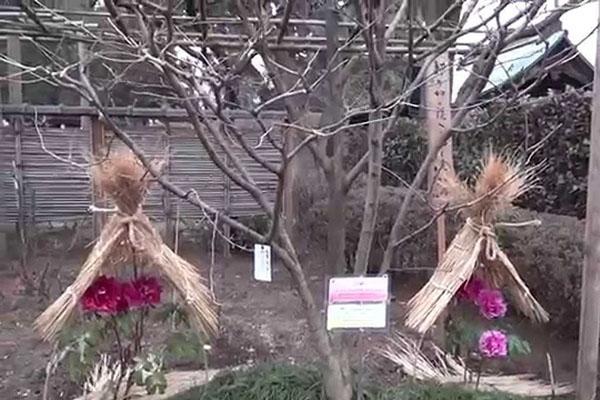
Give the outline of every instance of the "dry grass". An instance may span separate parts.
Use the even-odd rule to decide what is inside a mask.
[[[460,358],[454,358],[440,349],[432,345],[434,353],[433,360],[427,357],[419,348],[416,342],[398,333],[388,340],[388,343],[378,353],[400,367],[408,375],[418,380],[434,382],[440,384],[459,384],[464,383],[467,387],[490,392],[504,392],[519,396],[538,397],[560,396],[569,394],[573,392],[573,387],[569,384],[558,384],[554,386],[538,379],[529,374],[507,375],[499,375],[481,374],[478,384],[473,382],[474,372],[468,369]]]
[[[429,281],[408,303],[406,322],[407,326],[421,333],[425,332],[433,325],[459,289],[473,274],[481,266],[485,266],[484,270],[491,283],[498,288],[507,288],[520,312],[538,322],[548,322],[548,314],[534,298],[508,257],[499,246],[494,230],[498,215],[510,208],[514,200],[531,188],[534,178],[534,168],[523,168],[515,159],[507,156],[500,156],[489,153],[473,187],[469,187],[466,182],[462,182],[450,171],[441,179],[442,193],[448,197],[444,200],[458,208],[467,216],[467,221],[455,237]]]
[[[408,302],[408,310],[405,322],[408,327],[422,333],[426,331],[435,323],[439,316],[450,302],[463,283],[469,279],[475,270],[478,262],[482,247],[486,239],[467,223],[458,233],[447,250],[442,261],[431,278],[421,290]]]
[[[119,210],[104,227],[99,238],[82,267],[74,283],[35,320],[34,326],[45,340],[53,341],[74,313],[84,292],[101,273],[117,269],[131,258],[133,251],[146,268],[153,268],[169,281],[185,303],[191,320],[198,331],[207,335],[213,335],[217,329],[217,316],[214,309],[213,295],[204,283],[196,268],[170,250],[164,243],[146,215],[142,211],[141,204],[148,189],[149,181],[144,169],[131,152],[120,152],[95,167],[93,174],[96,181],[115,203]]]
[[[440,176],[436,184],[441,187],[443,195],[442,201],[457,208],[468,217],[472,217],[482,223],[493,223],[496,218],[512,206],[514,201],[532,188],[536,180],[535,175],[536,167],[524,167],[515,157],[498,155],[490,151],[482,163],[474,185],[470,186],[464,181],[460,180],[453,170],[444,171]]]
[[[142,204],[148,190],[151,176],[131,151],[120,150],[109,158],[97,161],[93,166],[91,170],[91,174],[95,185],[99,186],[103,192],[111,198],[121,212],[132,215],[136,212],[138,207]]]
[[[117,246],[122,233],[122,225],[118,216],[113,216],[104,228],[99,239],[81,269],[75,281],[63,292],[61,296],[50,305],[34,322],[34,327],[41,335],[44,340],[53,341],[57,336],[60,331],[66,324],[70,318],[74,310],[78,307],[79,301],[87,289],[99,274],[106,260],[109,256],[113,248]]]
[[[167,382],[167,386],[165,392],[161,394],[154,394],[150,395],[146,393],[146,388],[142,386],[134,386],[131,390],[126,399],[132,400],[136,399],[143,400],[165,400],[196,387],[204,385],[213,380],[222,370],[210,369],[208,370],[182,371],[175,371],[167,373],[165,377]],[[90,378],[85,395],[74,400],[113,400],[114,397],[115,377],[119,367],[106,368],[103,366],[99,373],[95,372]],[[120,393],[117,400],[125,400],[125,396]]]

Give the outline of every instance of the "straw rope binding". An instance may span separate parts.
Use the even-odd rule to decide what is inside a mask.
[[[142,211],[141,205],[148,191],[151,178],[132,152],[119,152],[95,166],[92,171],[92,176],[95,181],[117,206],[118,212],[109,219],[75,280],[55,302],[50,305],[34,322],[34,326],[44,340],[53,341],[74,313],[84,292],[103,271],[112,267],[114,263],[123,263],[131,258],[131,253],[115,258],[115,254],[135,252],[136,256],[150,268],[156,268],[184,300],[192,324],[201,333],[211,335],[217,332],[217,318],[212,294],[195,267],[177,255],[166,246],[146,215]]]

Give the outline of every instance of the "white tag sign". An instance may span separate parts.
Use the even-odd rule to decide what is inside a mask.
[[[327,330],[340,329],[381,329],[386,328],[387,322],[387,303],[381,303],[361,304],[353,303],[347,304],[329,304],[327,312],[328,316],[327,321]]]
[[[272,282],[271,255],[271,249],[269,245],[255,244],[254,249],[254,279],[258,281],[268,282]]]
[[[377,277],[338,277],[329,279],[327,314],[327,329],[383,329],[387,327],[388,319],[389,285],[388,275]]]

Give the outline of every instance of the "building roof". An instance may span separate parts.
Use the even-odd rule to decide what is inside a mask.
[[[547,72],[560,68],[562,73],[569,75],[568,83],[577,86],[582,86],[592,82],[593,78],[593,67],[570,41],[566,30],[560,30],[550,35],[545,39],[539,39],[525,38],[513,44],[498,55],[495,65],[481,94],[482,97],[513,84],[520,85],[536,77],[541,72],[540,68]],[[470,73],[472,65],[456,68],[453,75],[452,96],[454,101],[460,88]],[[569,63],[573,65],[567,72],[564,66]]]

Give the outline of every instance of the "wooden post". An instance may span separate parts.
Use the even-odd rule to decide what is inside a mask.
[[[20,260],[22,271],[26,277],[27,256],[28,246],[28,240],[26,225],[26,215],[27,211],[26,207],[25,188],[23,169],[22,146],[22,136],[23,122],[20,117],[16,117],[13,121],[15,144],[14,176],[17,189],[18,219],[17,226],[17,231],[21,246],[21,256]]]
[[[92,162],[100,162],[105,155],[104,152],[105,142],[104,127],[101,121],[96,116],[90,120],[89,126],[90,138],[90,146],[92,154]],[[91,184],[92,192],[91,200],[93,205],[103,208],[107,206],[105,197],[99,185],[98,185],[92,180]],[[94,237],[97,237],[100,233],[106,221],[106,213],[93,213],[92,222]]]
[[[430,69],[426,75],[430,81],[424,88],[423,104],[425,109],[425,124],[428,134],[430,146],[439,141],[441,136],[450,128],[451,115],[450,100],[450,71],[448,54],[444,53],[431,63]],[[452,143],[450,138],[440,152],[438,157],[429,170],[428,184],[430,193],[430,199],[434,208],[443,206],[439,200],[439,193],[435,182],[442,170],[453,170]],[[443,214],[437,221],[438,260],[441,261],[446,248],[445,220]]]
[[[597,392],[598,366],[598,359],[600,332],[600,73],[597,68],[594,75],[591,132],[586,221],[584,249],[584,260],[582,284],[580,322],[580,332],[578,354],[577,388],[577,400],[595,400]],[[600,35],[597,35],[596,52],[596,66],[600,66]]]
[[[20,104],[23,102],[22,87],[22,77],[17,74],[22,70],[17,66],[12,64],[8,64],[7,71],[10,78],[8,82],[9,99],[9,104]],[[8,36],[7,41],[7,52],[8,58],[17,64],[21,64],[21,44],[18,36]]]
[[[431,63],[426,75],[428,82],[423,89],[423,103],[425,111],[425,126],[428,133],[429,146],[434,146],[450,127],[451,119],[450,96],[450,70],[448,52],[439,56]],[[436,181],[440,173],[444,170],[453,170],[453,165],[451,140],[448,140],[440,152],[437,158],[430,168],[428,176],[429,199],[433,207],[439,208],[443,206],[439,199],[439,191]],[[446,250],[446,227],[445,218],[442,214],[437,221],[437,248],[438,264],[442,259]],[[444,323],[446,319],[446,312],[441,314],[433,334],[438,343],[445,343],[445,330]]]
[[[226,175],[228,174],[223,174],[224,178],[224,213],[229,214],[231,210],[231,179]],[[231,252],[230,243],[226,240],[224,240],[224,248],[225,266],[228,266],[231,258]],[[229,224],[223,224],[223,233],[226,239],[230,240],[231,236],[231,230]],[[227,157],[226,162],[229,166],[230,162],[229,157]]]
[[[298,156],[288,161],[285,172],[284,179],[282,214],[283,220],[286,229],[292,240],[296,240],[295,228],[296,230],[296,222],[297,217],[296,213],[295,196],[296,162]],[[285,128],[281,134],[285,135],[284,142],[284,154],[289,154],[295,146],[296,140],[294,140],[296,133]]]

